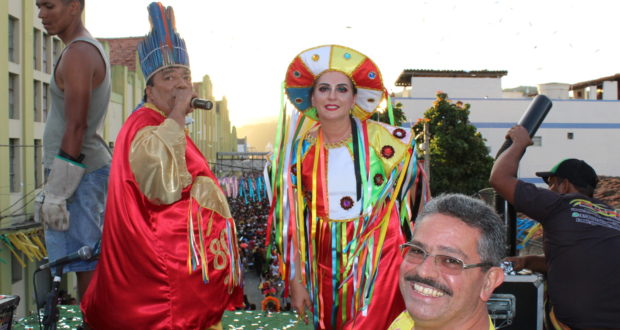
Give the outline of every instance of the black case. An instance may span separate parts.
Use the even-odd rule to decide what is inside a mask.
[[[533,274],[529,275],[505,275],[505,281],[495,290],[493,295],[487,303],[489,314],[497,329],[524,330],[534,329],[543,330],[544,300],[544,283],[542,274]]]
[[[19,304],[20,298],[19,296],[5,295],[0,295],[0,330],[6,330],[4,329],[10,330],[12,327],[14,312]]]

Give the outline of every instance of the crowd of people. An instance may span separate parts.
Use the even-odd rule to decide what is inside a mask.
[[[290,310],[290,303],[284,292],[284,282],[280,274],[279,264],[280,258],[274,249],[269,252],[266,244],[267,234],[267,220],[269,215],[270,205],[267,198],[259,199],[255,201],[249,200],[241,196],[227,198],[237,227],[241,263],[246,272],[254,272],[259,282],[258,288],[246,288],[246,291],[258,289],[264,298],[260,303],[261,309],[271,311]],[[244,309],[256,309],[256,303],[249,300],[246,295]]]
[[[267,235],[267,221],[269,209],[269,203],[267,199],[263,199],[255,202],[247,202],[241,197],[231,197],[227,198],[237,229],[241,262],[245,269],[253,269],[259,277],[263,272],[266,267],[266,248],[265,244]]]

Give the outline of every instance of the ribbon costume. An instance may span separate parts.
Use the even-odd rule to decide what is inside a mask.
[[[95,275],[81,305],[86,322],[94,329],[190,329],[221,328],[221,320],[224,310],[243,305],[242,283],[235,227],[225,196],[203,155],[178,123],[168,117],[153,104],[145,103],[128,118],[118,135],[112,163],[101,256]],[[172,7],[164,8],[160,3],[151,3],[148,8],[153,29],[140,45],[138,49],[143,72],[148,81],[158,70],[168,67],[190,67],[185,44],[176,31]]]
[[[306,285],[313,307],[315,329],[385,329],[404,308],[404,302],[398,288],[398,270],[402,259],[398,246],[405,242],[405,235],[412,229],[410,220],[415,217],[418,209],[430,195],[415,154],[415,141],[410,130],[368,120],[387,96],[378,67],[363,54],[343,46],[329,45],[306,50],[296,57],[288,68],[284,87],[289,100],[299,111],[293,113],[287,123],[284,105],[271,171],[273,195],[272,211],[269,220],[275,236],[270,238],[272,243],[283,255],[282,275],[290,281],[295,281],[295,263],[300,263],[301,279]],[[350,137],[337,144],[325,143],[317,113],[310,100],[313,83],[326,71],[338,71],[348,76],[356,88],[355,103],[350,113],[352,131]]]

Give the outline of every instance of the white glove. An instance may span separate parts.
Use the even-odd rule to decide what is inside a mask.
[[[43,189],[41,189],[37,194],[34,201],[34,221],[37,223],[41,223],[41,210],[44,199],[45,198]]]
[[[40,216],[43,223],[49,228],[60,231],[66,231],[69,227],[69,213],[66,206],[66,200],[71,197],[77,188],[85,172],[85,165],[75,162],[59,156],[56,156],[52,165],[51,171],[46,184],[43,189],[44,199],[41,209]]]

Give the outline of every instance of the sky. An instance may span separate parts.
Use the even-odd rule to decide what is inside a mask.
[[[281,84],[289,64],[300,52],[319,45],[338,44],[352,48],[370,57],[380,68],[385,84],[390,92],[401,91],[393,84],[404,69],[463,70],[505,70],[509,72],[502,80],[502,88],[553,82],[574,83],[616,74],[620,44],[616,39],[616,23],[620,2],[616,0],[377,0],[319,0],[309,1],[287,0],[168,0],[161,3],[174,8],[177,30],[186,41],[194,81],[201,81],[204,74],[211,78],[215,99],[227,98],[232,123],[238,127],[271,119],[279,113]],[[88,0],[86,4],[86,26],[93,36],[109,38],[145,35],[150,29],[146,7],[151,2],[140,0]]]

